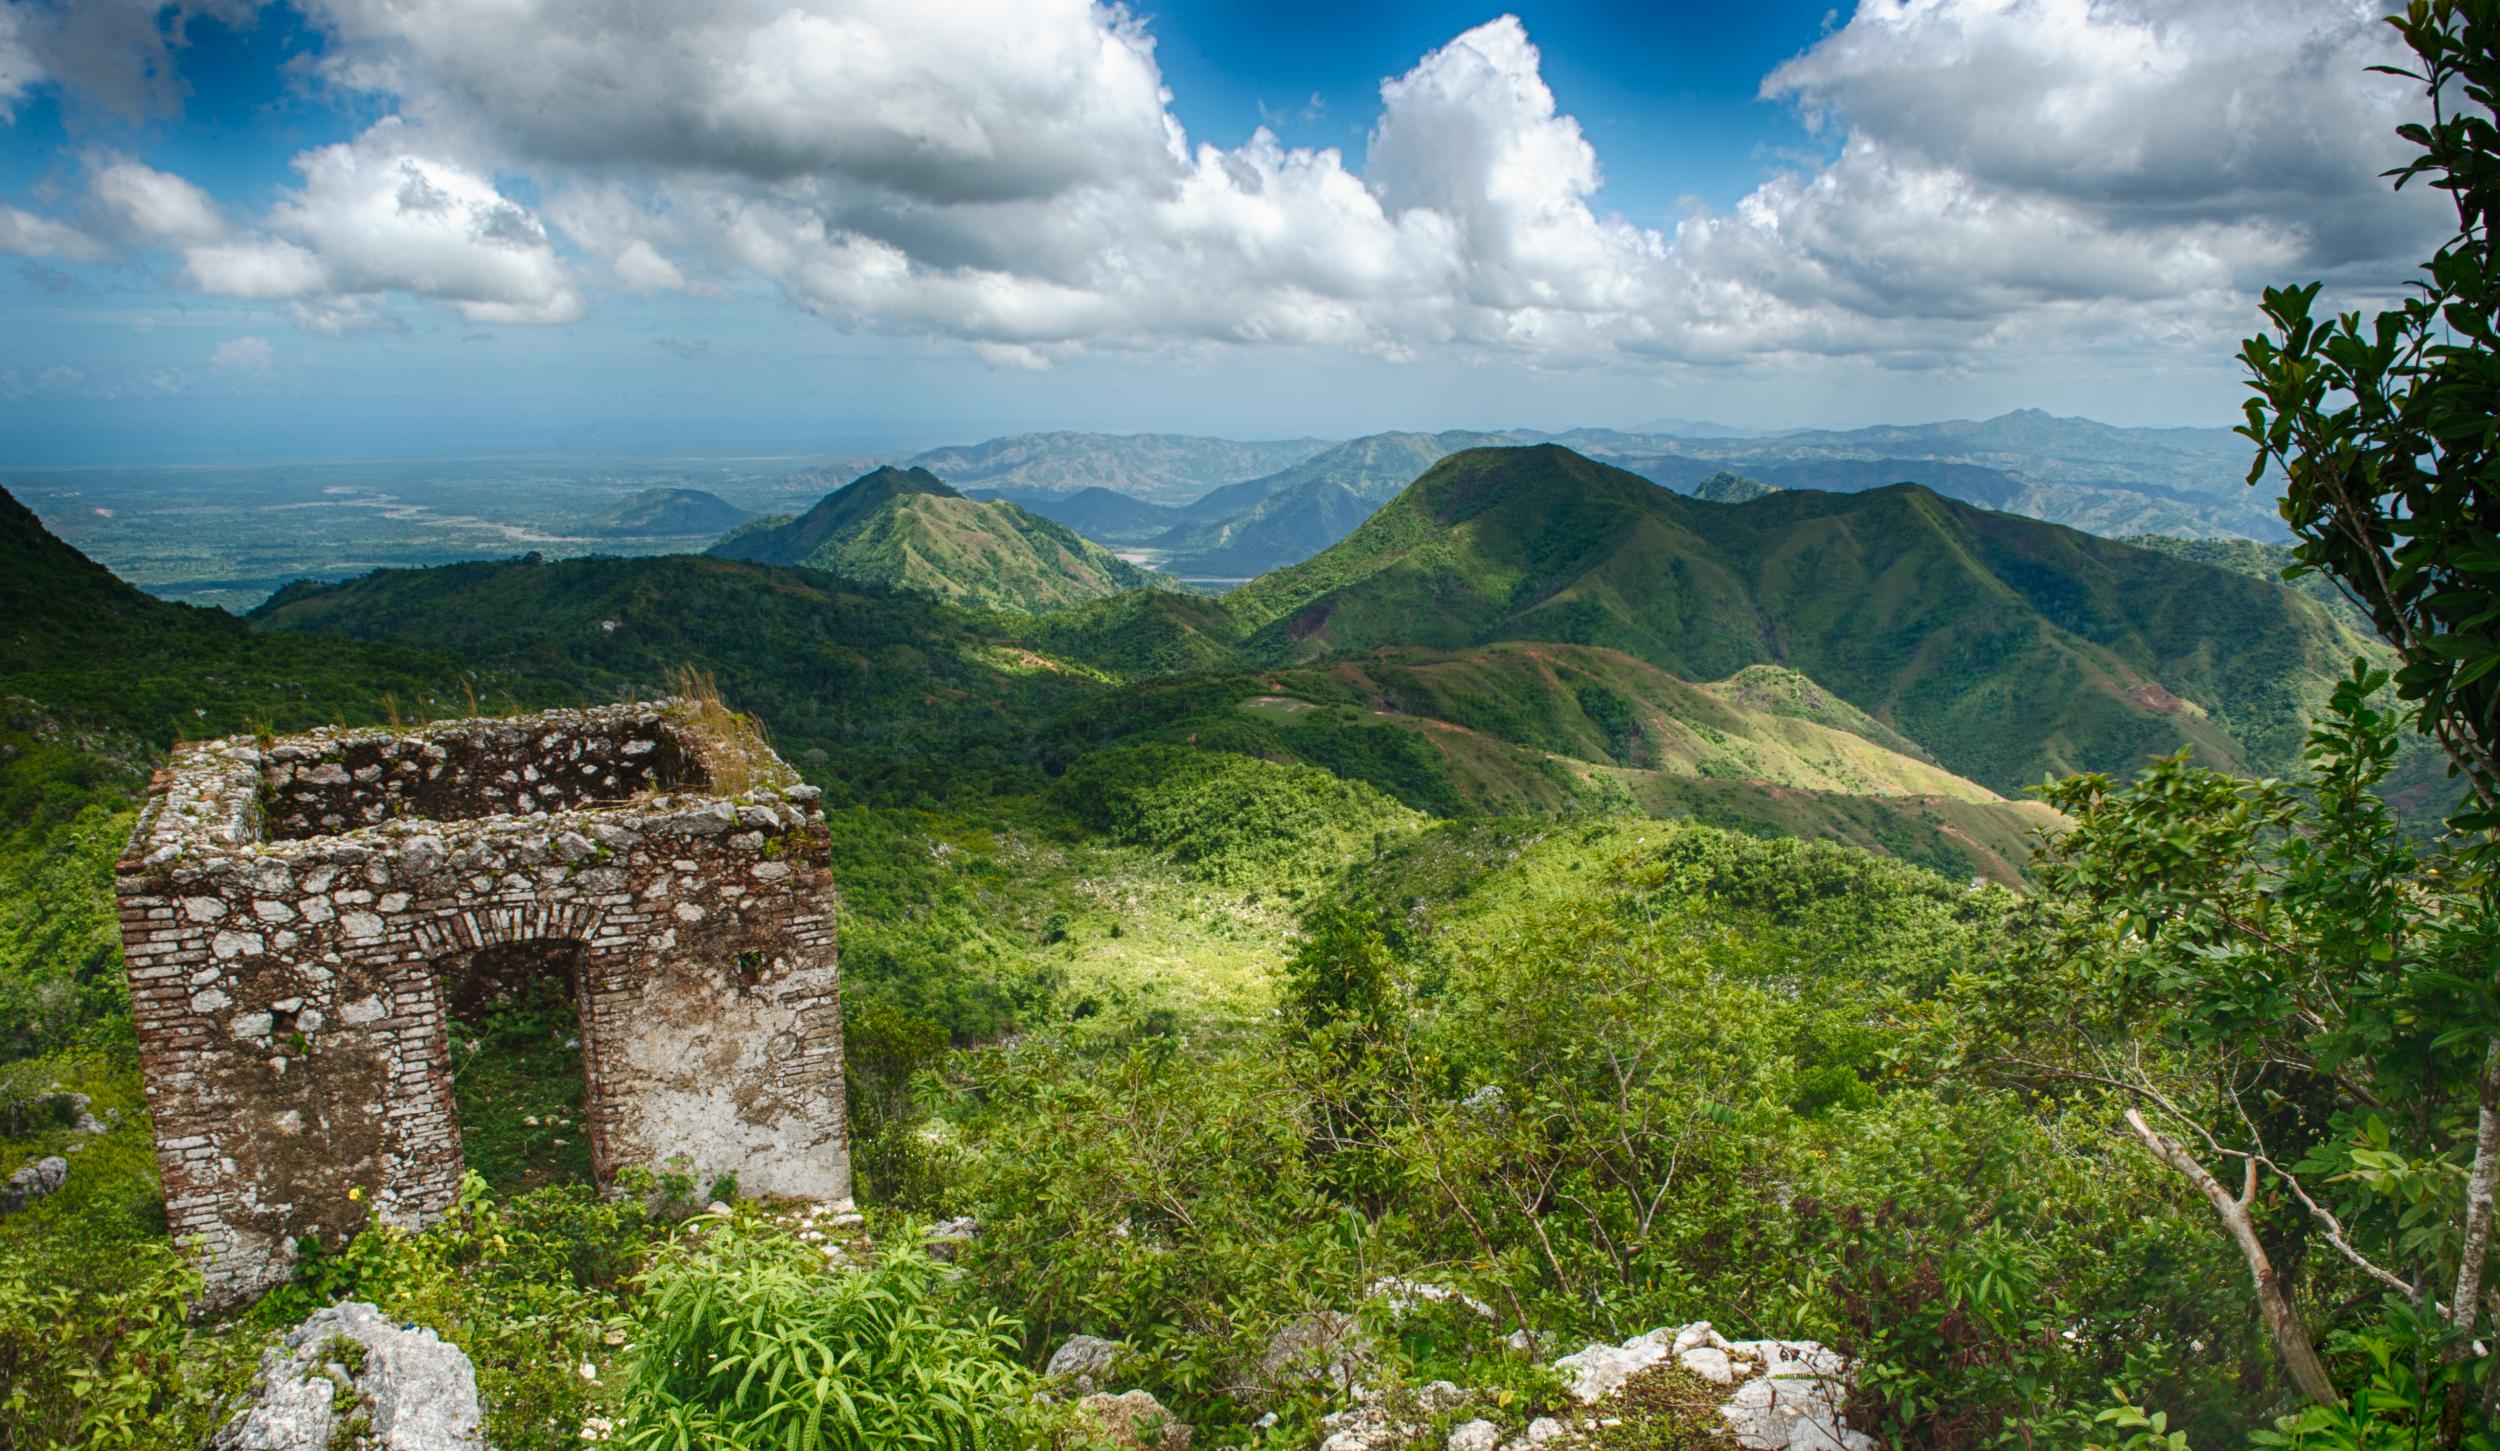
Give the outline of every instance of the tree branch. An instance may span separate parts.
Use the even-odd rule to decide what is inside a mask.
[[[2302,1394],[2312,1401],[2331,1405],[2341,1400],[2320,1359],[2304,1323],[2289,1298],[2257,1234],[2249,1210],[2256,1183],[2256,1162],[2248,1160],[2243,1193],[2235,1198],[2184,1146],[2149,1126],[2139,1109],[2129,1108],[2124,1119],[2157,1159],[2183,1176],[2208,1199],[2248,1266],[2258,1301],[2279,1355]]]

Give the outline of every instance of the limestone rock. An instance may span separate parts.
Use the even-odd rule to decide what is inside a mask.
[[[314,1312],[264,1355],[253,1399],[210,1441],[210,1451],[331,1451],[342,1446],[371,1451],[485,1451],[474,1371],[466,1355],[428,1330],[395,1326],[370,1303],[349,1302]]]
[[[1079,1411],[1093,1420],[1110,1442],[1135,1451],[1187,1451],[1193,1436],[1192,1428],[1172,1416],[1148,1391],[1132,1390],[1116,1396],[1102,1393],[1087,1395],[1077,1402]]]
[[[978,1236],[978,1222],[970,1216],[961,1216],[932,1224],[925,1235],[925,1246],[931,1257],[943,1261],[952,1261],[964,1246]]]
[[[1553,1364],[1569,1378],[1574,1399],[1591,1406],[1616,1393],[1630,1377],[1671,1359],[1694,1375],[1734,1389],[1720,1409],[1735,1442],[1749,1451],[1875,1451],[1875,1441],[1843,1424],[1850,1373],[1847,1358],[1815,1342],[1783,1340],[1729,1342],[1705,1321],[1680,1327],[1663,1327],[1615,1346],[1594,1344]]]
[[[1446,1442],[1446,1451],[1495,1451],[1499,1443],[1499,1430],[1493,1422],[1482,1419],[1474,1419],[1461,1424],[1451,1431]]]
[[[1261,1383],[1275,1388],[1299,1381],[1321,1381],[1339,1389],[1351,1390],[1356,1386],[1360,1370],[1370,1357],[1369,1347],[1354,1317],[1338,1311],[1319,1311],[1296,1318],[1277,1332],[1262,1353],[1258,1366]]]
[[[17,1170],[0,1190],[0,1214],[18,1213],[39,1200],[59,1191],[65,1184],[69,1166],[65,1157],[54,1155],[40,1159]]]
[[[1072,1336],[1055,1350],[1046,1364],[1045,1377],[1055,1380],[1068,1379],[1078,1390],[1090,1392],[1106,1381],[1114,1364],[1127,1349],[1121,1342],[1081,1334]]]
[[[1556,1359],[1554,1368],[1569,1377],[1571,1394],[1583,1405],[1592,1404],[1616,1392],[1633,1376],[1670,1358],[1677,1331],[1671,1328],[1652,1331],[1617,1346],[1592,1343],[1579,1352]]]

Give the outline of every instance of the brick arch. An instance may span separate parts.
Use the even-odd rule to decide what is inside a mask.
[[[469,909],[414,923],[410,934],[418,950],[432,960],[494,947],[558,940],[578,941],[593,952],[607,911],[600,905],[578,899],[541,899]]]

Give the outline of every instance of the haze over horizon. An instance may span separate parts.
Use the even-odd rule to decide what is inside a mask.
[[[1423,2],[1341,11],[1194,0],[1140,11],[1065,1],[931,9],[879,0],[614,14],[570,0],[436,4],[0,0],[0,394],[0,461],[22,466],[419,453],[877,448],[1049,429],[1339,438],[1391,428],[1631,426],[1663,414],[1763,427],[1852,427],[2040,409],[2123,424],[2228,424],[2241,394],[2232,355],[2263,285],[2322,277],[2346,303],[2384,298],[2444,221],[2435,196],[2386,196],[2405,82],[2364,72],[2393,54],[2376,5],[2343,0],[1866,0],[1850,13],[1796,0],[1748,9],[1526,4],[1503,14]]]

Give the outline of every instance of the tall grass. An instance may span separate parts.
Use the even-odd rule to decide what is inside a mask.
[[[710,788],[715,794],[734,796],[762,787],[794,784],[795,774],[775,753],[761,723],[726,705],[710,672],[685,664],[671,671],[670,688],[678,721],[694,739]]]

